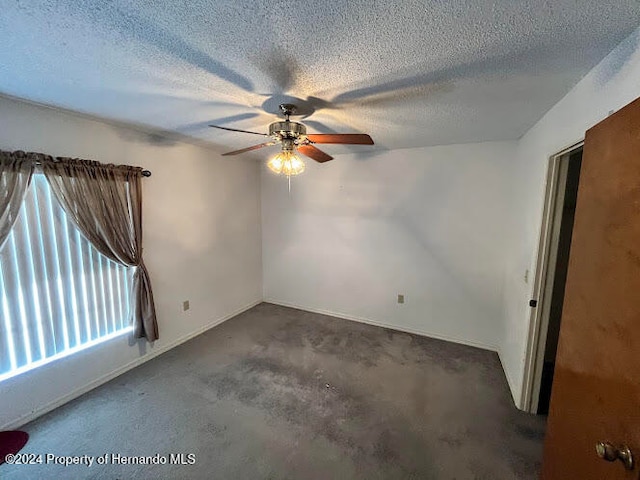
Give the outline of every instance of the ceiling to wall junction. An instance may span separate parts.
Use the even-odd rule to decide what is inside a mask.
[[[362,132],[371,134],[378,150],[519,138],[587,72],[640,23],[638,0],[523,0],[463,1],[409,0],[299,1],[197,0],[183,3],[136,0],[97,1],[45,0],[37,2],[5,0],[0,18],[0,89],[2,93],[107,118],[175,132],[211,143],[224,151],[259,143],[259,137],[207,128],[208,124],[265,132],[282,100],[299,103],[311,133]],[[372,147],[355,146],[325,148],[331,153],[369,151]]]

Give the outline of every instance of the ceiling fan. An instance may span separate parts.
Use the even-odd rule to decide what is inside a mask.
[[[236,155],[261,148],[281,144],[282,152],[268,162],[269,168],[277,173],[282,173],[289,176],[301,173],[304,169],[304,163],[294,154],[298,152],[318,162],[323,163],[331,160],[334,158],[313,145],[316,144],[350,144],[371,145],[375,144],[368,134],[307,134],[306,126],[301,123],[290,120],[290,116],[296,113],[297,108],[295,104],[283,103],[278,106],[285,117],[285,121],[277,121],[270,124],[268,134],[212,125],[209,127],[230,131],[258,135],[271,138],[270,141],[256,145],[222,154],[223,156]]]

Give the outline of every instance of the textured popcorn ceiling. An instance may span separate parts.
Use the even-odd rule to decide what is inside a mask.
[[[2,0],[0,15],[0,92],[112,119],[152,126],[205,140],[227,150],[259,143],[261,137],[220,131],[205,127],[209,123],[265,132],[279,103],[289,97],[295,97],[309,116],[303,120],[311,132],[366,132],[373,136],[377,147],[325,146],[326,152],[362,151],[519,138],[591,68],[640,23],[639,0],[449,0],[357,0],[297,1],[199,0],[184,2],[159,2],[148,0],[48,0],[30,1]]]

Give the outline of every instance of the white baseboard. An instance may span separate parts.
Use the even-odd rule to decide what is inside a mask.
[[[263,300],[258,300],[242,307],[220,318],[216,319],[192,332],[150,352],[94,380],[89,383],[70,392],[46,404],[41,407],[10,422],[4,425],[0,426],[0,431],[5,430],[14,430],[80,396],[117,377],[130,370],[195,337],[248,310],[261,303]]]
[[[310,307],[307,307],[280,301],[269,298],[265,298],[264,302],[314,313],[316,313],[380,327],[427,337],[470,346],[495,352],[499,352],[496,346],[481,343],[420,330],[386,323],[344,313]]]

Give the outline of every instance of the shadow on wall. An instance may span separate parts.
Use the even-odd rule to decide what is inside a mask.
[[[500,263],[500,241],[504,236],[503,232],[506,209],[502,206],[504,196],[500,193],[505,187],[501,184],[502,172],[496,161],[477,161],[473,159],[455,159],[447,160],[440,159],[429,162],[429,168],[413,178],[410,185],[406,185],[406,194],[395,206],[392,218],[424,251],[428,253],[459,289],[462,296],[475,304],[478,312],[483,312],[487,318],[496,318],[500,315],[502,272],[495,269]],[[424,192],[429,192],[427,202]]]
[[[102,118],[86,115],[91,119],[109,126],[115,135],[128,143],[137,143],[157,147],[174,147],[184,144],[189,144],[208,149],[216,156],[226,149],[214,143],[196,138],[185,133],[165,130],[142,124],[130,122],[124,122],[108,118]],[[76,112],[54,106],[50,108],[76,117],[80,115]],[[198,130],[197,125],[209,124],[206,122],[198,122],[189,126],[193,131]],[[0,96],[21,102],[23,100],[0,94]],[[135,163],[135,159],[126,160]]]
[[[334,162],[330,170],[310,165],[310,175],[295,186],[289,200],[284,183],[274,204],[283,206],[292,201],[295,205],[291,215],[274,215],[277,225],[271,225],[286,241],[274,255],[304,255],[303,250],[311,248],[320,253],[328,249],[341,255],[351,268],[370,279],[369,283],[396,281],[417,285],[433,282],[435,277],[466,304],[470,305],[477,317],[494,319],[500,315],[502,274],[499,269],[505,217],[504,196],[504,164],[492,157],[492,149],[477,157],[470,156],[471,148],[449,155],[447,147],[433,158],[418,150],[395,152],[393,156],[379,156],[366,164],[345,159]],[[407,272],[404,279],[379,278],[382,275],[396,275],[398,271]]]
[[[152,127],[132,124],[123,124],[114,127],[115,132],[124,142],[140,143],[151,146],[160,147],[170,147],[175,146],[181,143],[185,143],[198,144],[197,140],[191,137],[175,132],[158,129]],[[204,141],[199,144],[203,147]]]
[[[492,285],[489,276],[468,268],[474,263],[469,263],[469,252],[476,252],[471,244],[468,249],[454,248],[445,248],[441,239],[435,240],[428,235],[424,235],[424,230],[413,223],[410,219],[404,218],[403,221],[395,220],[399,226],[421,249],[433,262],[438,268],[439,276],[444,276],[443,283],[454,286],[460,300],[473,304],[474,319],[495,319],[500,317],[500,297],[496,291],[492,291],[486,287]],[[461,255],[465,257],[464,261],[460,260]],[[470,256],[478,255],[475,253]]]
[[[172,185],[171,191],[154,192],[155,215],[163,215],[154,221],[165,226],[162,230],[156,232],[156,238],[166,246],[166,251],[178,251],[187,252],[194,257],[211,250],[213,244],[223,250],[233,251],[235,245],[222,244],[227,239],[242,236],[247,221],[242,212],[251,211],[251,196],[241,194],[253,182],[247,178],[254,170],[250,160],[244,160],[221,158],[181,158],[180,152],[176,152],[176,167],[172,169],[163,169],[162,174],[169,178],[158,180],[160,185]],[[181,208],[176,208],[176,196],[180,197]],[[147,189],[150,194],[153,187],[153,176]]]
[[[629,61],[637,50],[638,51],[640,44],[640,26],[635,31],[622,42],[611,54],[607,56],[598,69],[595,76],[595,81],[597,85],[601,87],[605,85],[618,75]]]

